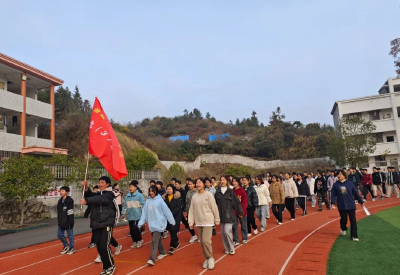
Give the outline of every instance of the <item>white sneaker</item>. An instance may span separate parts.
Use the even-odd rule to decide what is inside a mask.
[[[296,219],[291,219],[291,221],[294,221]]]
[[[132,246],[131,245],[132,250],[133,248],[137,248],[137,242],[134,242]]]
[[[252,234],[248,234],[248,238],[252,236]]]
[[[142,240],[138,242],[137,243],[136,249],[137,248],[141,248],[143,245],[143,240]]]
[[[149,265],[154,266],[155,264],[153,260],[148,260],[147,263]]]
[[[198,238],[196,235],[194,236],[192,236],[189,242],[191,244],[193,244]]]
[[[163,233],[163,237],[165,240],[168,236],[168,232],[167,231]]]
[[[359,239],[357,238],[353,238],[353,241],[358,242],[359,242]]]
[[[208,269],[210,269],[210,270],[214,269],[215,265],[215,261],[214,258],[209,258],[208,261]]]
[[[204,260],[206,261],[204,262],[202,267],[204,268],[202,269],[207,269],[208,267],[208,260]]]
[[[278,225],[282,225],[282,223],[280,222],[278,222]]]
[[[256,228],[254,231],[253,229],[253,234],[256,235],[258,234],[258,230]]]
[[[122,249],[122,245],[118,245],[115,251],[115,255],[119,255],[120,254]]]
[[[235,250],[232,250],[232,252],[231,250],[229,254],[231,255],[235,255]]]
[[[344,231],[340,230],[340,235],[345,236],[346,235],[346,231]]]
[[[100,256],[99,253],[94,261],[96,263],[102,263],[102,261]]]
[[[167,254],[161,254],[156,258],[159,260],[160,260],[167,256]]]
[[[247,244],[248,242],[248,240],[243,240],[243,244]]]
[[[240,244],[237,242],[232,243],[235,245],[233,246],[238,246]]]
[[[265,228],[263,227],[261,227],[260,231],[263,232],[265,231]]]

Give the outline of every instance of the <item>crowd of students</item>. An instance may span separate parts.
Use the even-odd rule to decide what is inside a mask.
[[[364,204],[369,191],[374,202],[380,193],[381,198],[390,197],[392,192],[399,198],[399,174],[394,171],[394,167],[389,167],[387,175],[374,166],[372,175],[367,173],[366,168],[359,171],[354,168],[340,170],[318,171],[315,176],[312,172],[270,174],[255,176],[254,183],[249,175],[241,177],[221,176],[217,183],[216,178],[198,178],[194,180],[187,177],[184,189],[181,182],[173,177],[165,189],[161,181],[151,181],[146,201],[135,179],[129,185],[129,192],[122,203],[122,195],[117,184],[111,187],[111,180],[107,177],[101,177],[97,185],[91,191],[86,180],[82,184],[86,194],[79,204],[88,206],[85,213],[85,218],[90,217],[90,226],[92,230],[92,238],[88,248],[97,247],[98,255],[95,261],[103,264],[101,275],[112,275],[116,271],[110,244],[115,247],[115,256],[121,252],[122,247],[112,236],[113,228],[120,218],[129,222],[129,232],[133,243],[131,249],[140,249],[143,244],[142,234],[146,223],[152,237],[150,257],[147,264],[154,266],[157,259],[161,259],[175,251],[180,245],[178,234],[181,222],[192,236],[189,243],[199,242],[205,259],[203,269],[214,269],[215,265],[211,240],[216,234],[215,226],[219,224],[223,244],[226,254],[235,255],[235,247],[240,244],[239,229],[242,243],[246,244],[250,236],[259,234],[255,216],[260,220],[260,232],[266,231],[271,209],[278,225],[283,224],[282,213],[287,210],[292,221],[296,219],[296,212],[300,207],[302,216],[307,215],[307,203],[311,201],[311,207],[315,207],[318,201],[318,211],[323,211],[323,204],[329,211],[337,205],[340,215],[340,235],[347,235],[347,216],[351,224],[351,239],[359,242],[355,215],[356,203]],[[63,244],[62,254],[75,254],[73,230],[74,222],[73,201],[68,195],[69,187],[61,187],[61,198],[58,204],[58,220],[59,224],[58,235]],[[161,239],[168,237],[168,231],[170,236],[170,247],[167,252]],[[69,240],[69,244],[63,234],[66,230]]]

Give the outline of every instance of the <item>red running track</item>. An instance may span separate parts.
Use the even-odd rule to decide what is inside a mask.
[[[288,211],[284,212],[284,224],[278,226],[271,212],[271,218],[267,222],[267,230],[249,238],[248,244],[237,246],[235,255],[225,255],[220,235],[213,237],[213,243],[214,257],[217,262],[214,271],[201,269],[204,260],[199,243],[189,244],[190,234],[186,231],[182,231],[179,235],[181,246],[174,254],[156,262],[155,267],[150,267],[145,264],[149,258],[151,236],[148,232],[143,236],[145,245],[140,249],[130,249],[132,242],[131,238],[127,236],[128,230],[127,226],[117,228],[114,232],[114,236],[123,247],[122,253],[114,258],[117,268],[115,274],[121,275],[136,274],[203,274],[212,272],[216,273],[221,272],[225,274],[241,274],[249,272],[253,275],[260,274],[325,274],[327,256],[339,232],[339,216],[337,210],[316,212],[317,208],[309,207],[307,216],[300,216],[301,210],[297,211],[297,217],[295,221],[291,221]],[[73,255],[60,255],[62,245],[58,240],[0,254],[0,274],[27,274],[31,275],[40,274],[97,274],[101,272],[102,266],[93,262],[97,254],[96,249],[87,249],[91,234],[76,235],[75,248],[79,251]],[[392,198],[374,202],[366,202],[371,214],[400,204],[400,200]],[[366,216],[359,205],[357,215],[358,219]],[[169,238],[164,241],[165,248],[169,249]]]

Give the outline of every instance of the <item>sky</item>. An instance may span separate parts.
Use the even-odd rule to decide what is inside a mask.
[[[400,36],[400,1],[390,0],[383,1],[365,0],[241,1],[231,0],[205,1],[102,1],[98,0],[76,1],[25,1],[15,0],[2,3],[2,37],[0,45],[0,52],[24,62],[64,80],[64,85],[72,89],[78,85],[83,98],[93,101],[97,95],[108,117],[120,122],[136,122],[148,117],[161,116],[171,117],[183,114],[184,109],[192,110],[197,107],[205,115],[207,111],[218,120],[226,122],[249,117],[254,109],[261,123],[268,124],[270,113],[280,106],[288,121],[300,120],[303,124],[316,122],[334,124],[330,114],[335,100],[374,95],[387,79],[395,76],[392,57],[388,55],[391,40]]]

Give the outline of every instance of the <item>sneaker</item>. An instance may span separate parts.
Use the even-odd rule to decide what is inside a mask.
[[[258,230],[256,229],[254,230],[253,231],[253,235],[257,235],[258,234]]]
[[[178,249],[180,247],[180,243],[178,241],[177,244],[174,248],[174,249]]]
[[[364,199],[363,198],[363,202],[366,202],[368,200]]]
[[[102,261],[100,256],[99,253],[94,261],[96,263],[102,263]]]
[[[372,200],[373,202],[376,201],[376,198],[373,198]]]
[[[116,267],[114,266],[111,267],[106,270],[106,275],[113,275],[115,272]]]
[[[292,218],[291,221],[294,221],[296,219]]]
[[[353,241],[358,242],[359,242],[359,239],[357,238],[353,238]]]
[[[217,229],[213,228],[212,233],[213,236],[216,236],[216,230]]]
[[[139,241],[138,240],[136,247],[137,248],[141,248],[143,245],[143,240]]]
[[[234,242],[234,244],[233,242],[234,246],[238,246],[239,244],[239,242]]]
[[[298,207],[296,207],[295,210],[298,210]]]
[[[94,243],[90,243],[88,247],[90,249],[96,247],[96,244]]]
[[[400,198],[400,195],[397,195],[396,198]]]
[[[323,210],[322,209],[318,209],[318,212],[322,212]]]
[[[278,225],[282,225],[282,223],[280,222],[278,222]]]
[[[197,239],[198,241],[198,237],[195,235],[196,236],[192,236],[189,242],[191,244],[193,244]]]
[[[252,236],[252,234],[248,234],[248,236],[247,234],[248,238]]]
[[[248,240],[243,240],[243,244],[247,244],[248,242]]]
[[[229,254],[229,251],[225,251],[225,254]]]
[[[202,269],[207,269],[208,267],[208,260],[204,260],[206,261],[204,262],[202,267],[204,268]]]
[[[316,206],[314,205],[310,206],[313,208]]]
[[[168,237],[168,233],[166,230],[163,234],[163,238],[166,239]]]
[[[131,249],[137,248],[137,242],[134,242],[132,246],[131,245]]]
[[[150,259],[150,260],[147,261],[147,264],[153,266],[155,265],[154,261]]]
[[[210,270],[214,269],[215,265],[215,261],[214,258],[209,258],[208,261],[208,269],[210,269]]]
[[[199,238],[197,242],[200,243],[201,241]]]
[[[385,198],[382,196],[381,199],[382,200]]]
[[[263,232],[265,231],[265,228],[263,227],[261,227],[260,231]]]
[[[128,232],[127,237],[131,237],[131,234],[129,233]]]
[[[119,255],[120,254],[122,249],[122,245],[118,245],[116,248],[115,253],[115,255]]]
[[[69,255],[72,255],[77,251],[73,248],[74,247],[70,248],[68,252],[65,254]]]
[[[167,256],[167,254],[161,254],[156,258],[159,260],[160,260]]]
[[[67,253],[69,251],[70,247],[69,246],[65,246],[62,250],[60,254],[63,255]]]
[[[169,252],[168,250],[169,254],[173,255],[174,253],[174,248],[172,247],[170,247]]]
[[[235,255],[235,250],[232,250],[232,252],[231,250],[229,254],[231,255]]]
[[[358,204],[358,201],[355,201],[355,204]]]
[[[346,231],[340,230],[340,235],[345,236],[346,235]]]
[[[107,270],[105,269],[99,274],[102,275],[106,275]]]
[[[142,231],[141,234],[144,235],[145,233],[145,231]]]

